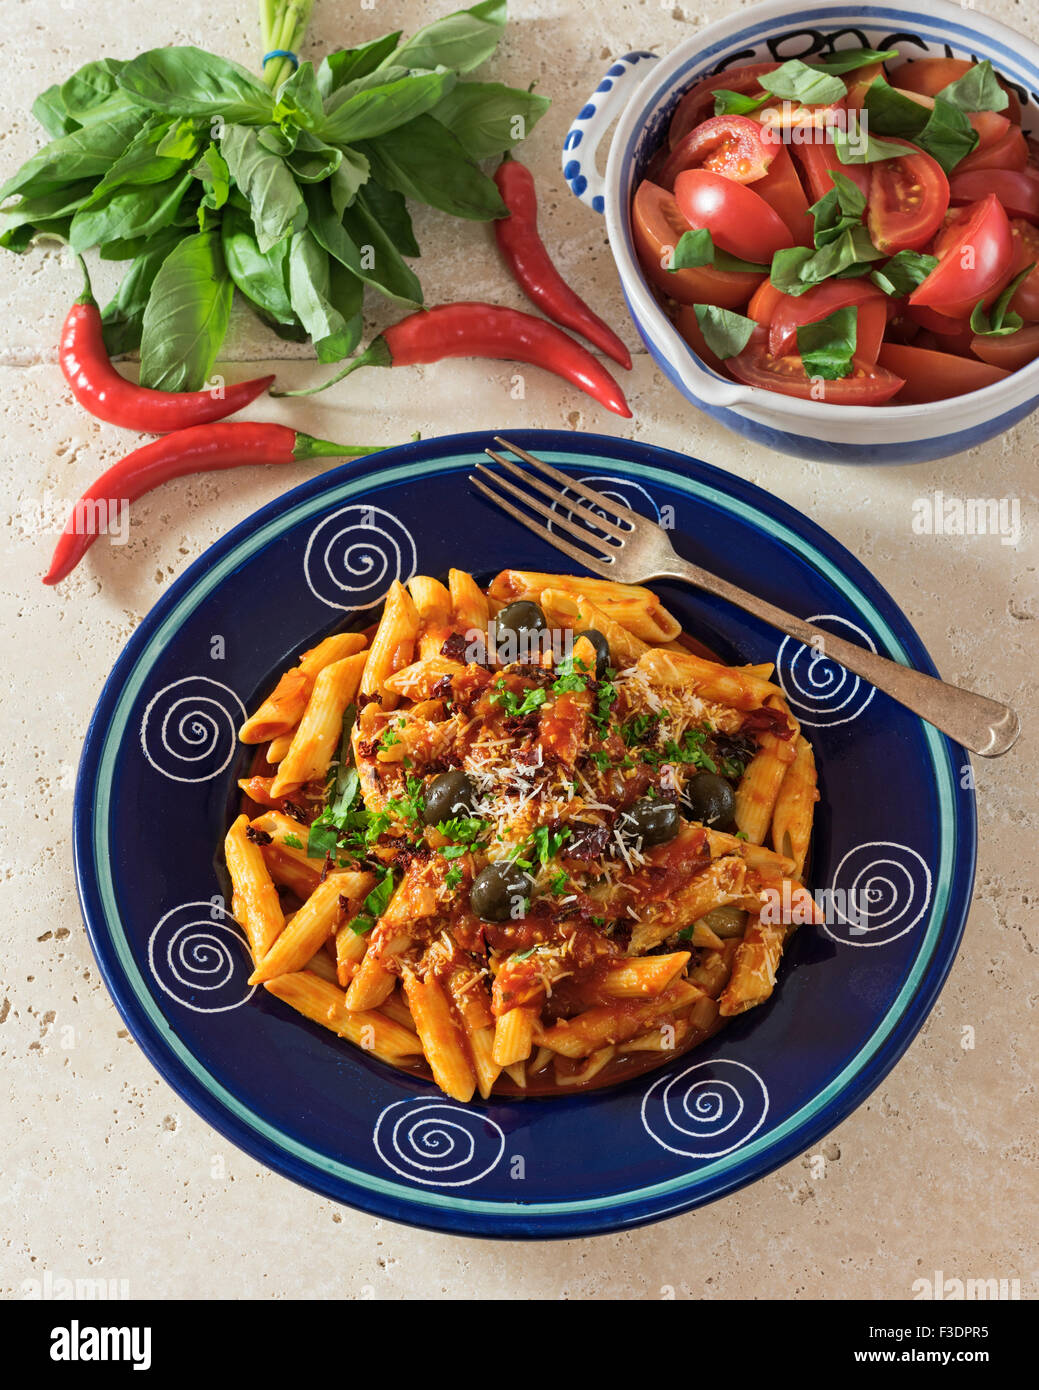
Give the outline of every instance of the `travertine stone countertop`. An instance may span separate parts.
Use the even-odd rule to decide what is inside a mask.
[[[515,1248],[415,1231],[329,1203],[263,1169],[218,1136],[162,1082],[128,1035],[101,982],[77,911],[70,846],[73,775],[87,721],[107,673],[136,624],[185,566],[230,527],[312,471],[307,467],[180,480],[135,504],[130,544],[100,547],[57,591],[40,585],[64,505],[128,448],[126,434],[88,418],[71,402],[55,362],[56,334],[74,290],[56,254],[0,255],[2,481],[7,503],[0,559],[4,675],[0,684],[0,774],[4,802],[0,924],[0,1296],[24,1297],[25,1280],[95,1278],[124,1281],[132,1296],[469,1298],[910,1297],[914,1280],[935,1276],[1019,1278],[1024,1298],[1039,1290],[1039,1251],[1035,1248],[1036,1082],[1037,724],[1039,415],[973,452],[927,466],[846,468],[805,463],[750,445],[688,408],[655,370],[627,320],[601,221],[572,198],[561,181],[558,153],[568,122],[611,59],[637,47],[663,51],[732,7],[715,0],[668,8],[653,0],[513,0],[510,30],[486,73],[523,86],[534,79],[555,104],[523,150],[540,180],[543,232],[566,274],[624,335],[636,357],[627,391],[636,418],[623,422],[534,368],[525,372],[526,399],[511,399],[509,365],[462,361],[414,370],[404,391],[394,373],[367,373],[310,402],[273,402],[261,412],[321,436],[381,443],[503,425],[584,429],[626,435],[700,456],[779,495],[831,532],[869,567],[906,610],[945,677],[1017,703],[1026,728],[1011,756],[976,768],[981,841],[976,897],[959,960],[927,1025],[881,1088],[819,1146],[747,1190],[695,1213],[623,1235]],[[256,66],[255,6],[245,0],[181,0],[176,6],[87,4],[87,0],[8,0],[4,7],[6,63],[0,127],[0,167],[9,173],[41,139],[27,108],[37,93],[93,57],[130,55],[161,43],[197,43]],[[421,273],[429,303],[460,295],[520,305],[485,228],[420,211]],[[1016,547],[991,536],[914,535],[913,501],[934,494],[1019,498],[1023,531]],[[401,0],[319,0],[309,43],[314,53],[424,22],[451,5]],[[302,349],[284,347],[243,314],[227,354],[298,386],[316,379]],[[986,12],[1021,28],[1030,22],[1027,3],[987,0]],[[99,299],[115,284],[110,265],[97,272]]]

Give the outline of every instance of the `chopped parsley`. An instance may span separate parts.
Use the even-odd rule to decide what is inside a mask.
[[[596,709],[591,715],[591,721],[595,725],[601,736],[605,734],[608,728],[612,707],[616,703],[618,692],[614,682],[617,672],[614,668],[608,668],[604,674],[604,680],[599,683],[596,699]]]
[[[295,849],[303,849],[303,844],[297,835],[294,834],[284,835],[282,842],[284,846]]]
[[[547,692],[542,688],[532,688],[525,691],[522,700],[507,688],[504,677],[499,677],[495,687],[495,693],[490,696],[490,703],[501,704],[509,716],[522,716],[538,710],[547,700]]]
[[[394,871],[391,867],[382,870],[380,879],[364,899],[363,910],[347,924],[357,935],[364,934],[371,930],[376,920],[386,910],[395,887]]]
[[[446,886],[450,889],[454,889],[462,880],[464,876],[463,869],[459,865],[454,865],[448,870],[444,881]]]

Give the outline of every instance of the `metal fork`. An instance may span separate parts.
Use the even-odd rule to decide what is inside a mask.
[[[494,440],[538,472],[529,472],[490,448],[485,451],[491,459],[527,486],[522,488],[480,463],[469,479],[482,494],[531,531],[594,574],[631,585],[653,579],[680,579],[726,600],[845,667],[975,753],[987,757],[1001,756],[1013,746],[1020,732],[1020,718],[1011,707],[903,666],[798,618],[678,556],[662,528],[571,477],[499,435]],[[552,532],[500,495],[502,491],[584,544],[578,545]],[[597,509],[594,516],[566,495],[563,489]]]

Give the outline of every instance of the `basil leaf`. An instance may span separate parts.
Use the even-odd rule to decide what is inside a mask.
[[[380,86],[373,86],[346,96],[337,105],[329,104],[329,109],[315,129],[326,140],[339,144],[351,143],[384,135],[433,109],[452,88],[457,80],[454,73],[444,70],[406,76]]]
[[[191,171],[185,171],[179,176],[162,183],[114,188],[99,200],[93,197],[74,216],[70,230],[70,245],[79,253],[99,243],[150,236],[168,226],[173,220],[192,181]]]
[[[796,331],[798,349],[807,375],[834,381],[850,375],[857,339],[857,306],[849,306],[836,310],[825,318],[799,326]]]
[[[155,279],[143,319],[140,379],[142,386],[169,391],[201,390],[209,377],[228,327],[233,287],[221,250],[219,230],[214,229],[182,239],[162,264]]]
[[[246,122],[261,123],[273,120],[274,99],[268,88],[242,66],[196,47],[184,46],[159,48],[143,53],[126,65],[118,75],[118,85],[142,104],[158,109],[167,115],[206,117],[217,116],[229,123]]]
[[[917,136],[917,143],[939,163],[947,174],[978,145],[979,137],[963,111],[938,97],[926,124]]]
[[[717,357],[723,360],[736,355],[744,349],[757,326],[756,321],[731,311],[708,305],[695,304],[694,312],[706,344]]]
[[[910,250],[902,250],[897,253],[882,266],[870,272],[870,279],[888,295],[898,298],[905,298],[938,266],[938,258],[928,254]]]
[[[126,65],[124,60],[102,59],[83,66],[62,84],[60,89],[61,97],[65,110],[75,119],[80,120],[85,113],[102,104],[118,90],[118,75]]]
[[[337,51],[327,55],[317,70],[317,85],[322,97],[326,98],[339,88],[352,81],[367,75],[389,58],[396,48],[402,34],[399,30],[362,45]]]
[[[1028,265],[1006,286],[992,306],[990,311],[986,313],[983,301],[979,301],[970,315],[970,327],[975,334],[982,336],[1005,336],[1020,330],[1023,325],[1023,320],[1017,312],[1008,307],[1018,287],[1031,273],[1037,264],[1033,262]]]
[[[17,204],[0,211],[0,247],[23,250],[37,233],[37,229],[67,216],[71,217],[90,195],[93,185],[91,181],[87,180],[65,186],[51,193],[35,198],[23,198]]]
[[[291,172],[281,157],[263,149],[254,128],[230,123],[225,126],[220,142],[220,147],[234,181],[249,201],[260,250],[266,252],[290,232],[302,226],[306,219],[306,211],[301,193]]]
[[[432,115],[450,130],[471,159],[478,160],[501,154],[526,137],[548,109],[550,102],[548,98],[520,89],[511,88],[499,83],[466,82],[457,84],[432,110]]]
[[[291,241],[288,237],[265,253],[260,251],[249,214],[238,207],[229,204],[223,211],[221,222],[222,249],[228,271],[236,287],[270,322],[294,328],[298,323],[289,297],[288,262]]]
[[[731,114],[746,115],[752,114],[772,98],[769,94],[759,98],[752,97],[723,88],[719,88],[714,90],[714,115],[727,115]]]
[[[775,253],[770,270],[770,278],[774,287],[782,292],[796,297],[826,279],[848,272],[856,276],[865,272],[867,262],[883,259],[883,254],[872,245],[867,229],[862,225],[844,231],[833,241],[814,251],[804,247],[785,248]]]
[[[289,292],[293,310],[313,340],[319,361],[326,364],[338,361],[354,350],[360,338],[361,330],[359,297],[351,307],[354,323],[350,324],[331,301],[331,274],[328,255],[307,228],[292,237],[289,258]],[[350,276],[352,284],[360,285],[359,281]]]
[[[867,113],[869,129],[880,135],[897,135],[907,139],[914,140],[927,123],[930,116],[930,109],[889,85],[882,76],[878,76],[867,90],[863,102],[863,110]]]
[[[473,220],[489,220],[507,215],[508,211],[494,182],[477,168],[451,133],[431,116],[423,115],[361,146],[371,165],[373,177],[386,187],[457,216]]]
[[[311,229],[320,245],[359,279],[390,298],[414,308],[422,303],[422,288],[413,271],[407,265],[368,204],[365,189],[359,192],[354,202],[339,219],[331,205],[329,193],[324,185],[312,185],[306,190]]]
[[[941,100],[965,112],[1002,111],[1007,107],[1009,98],[998,82],[990,61],[984,60],[975,64],[961,77],[948,85],[936,94],[936,100]]]
[[[667,269],[672,273],[682,269],[701,267],[710,264],[721,270],[766,273],[769,267],[742,260],[716,247],[708,229],[688,229],[683,233],[675,247]]]
[[[907,152],[904,146],[879,139],[869,134],[857,118],[853,117],[848,120],[848,127],[846,131],[836,126],[832,129],[833,144],[840,162],[846,164],[866,164],[905,156]]]
[[[798,102],[803,105],[831,104],[844,98],[848,91],[840,78],[808,65],[797,58],[786,62],[772,72],[762,74],[758,79],[760,86],[775,97]]]
[[[293,116],[304,129],[314,129],[323,118],[324,110],[321,95],[318,89],[313,63],[304,60],[279,89],[277,95],[276,117]]]
[[[63,186],[85,179],[102,177],[125,150],[141,124],[141,112],[124,112],[123,118],[82,127],[51,142],[33,156],[10,178],[0,188],[0,203],[16,192],[35,197],[55,192]]]
[[[339,148],[327,144],[305,129],[300,134],[294,151],[286,158],[286,163],[298,182],[322,182],[331,178],[343,162],[343,152]]]
[[[204,222],[206,210],[216,211],[224,207],[228,200],[231,186],[230,173],[227,163],[216,146],[210,143],[193,171],[193,175],[202,182],[204,192],[199,211],[199,219]]]
[[[352,204],[360,188],[369,183],[370,166],[365,156],[350,146],[341,148],[342,159],[337,169],[333,172],[329,181],[333,205],[340,218],[347,207]]]
[[[124,276],[115,295],[102,312],[102,327],[105,346],[110,355],[115,356],[133,351],[140,347],[143,325],[143,317],[154,282],[159,270],[179,238],[177,233],[167,233],[161,238],[153,239],[150,246],[138,256]]]
[[[482,64],[495,50],[504,30],[507,14],[506,0],[484,0],[470,8],[457,11],[423,28],[402,44],[393,55],[395,62],[405,67],[431,69],[442,66],[464,74]]]
[[[842,74],[863,67],[890,60],[900,56],[899,51],[892,49],[879,51],[867,48],[859,48],[836,51],[820,60],[812,59],[811,66],[818,71],[830,74]]]
[[[195,122],[185,118],[173,123],[159,141],[156,147],[156,155],[186,161],[195,157],[201,148],[201,140]]]
[[[411,220],[404,197],[399,193],[385,188],[370,179],[364,186],[364,199],[367,210],[380,226],[402,256],[419,257],[420,249],[415,237]],[[333,188],[333,201],[336,192]]]
[[[116,159],[96,186],[92,202],[101,202],[114,190],[125,187],[134,187],[164,182],[181,173],[186,160],[194,156],[194,149],[185,157],[169,157],[159,153],[159,148],[171,130],[170,124],[156,118],[145,122],[123,153]]]
[[[834,187],[808,209],[814,220],[814,245],[820,248],[838,239],[844,231],[859,226],[866,207],[866,197],[855,183],[837,170],[829,170]]]
[[[61,84],[54,84],[37,97],[31,107],[32,114],[52,139],[63,137],[78,127],[79,122],[68,113],[61,94]]]

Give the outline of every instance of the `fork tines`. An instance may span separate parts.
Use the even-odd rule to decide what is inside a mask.
[[[553,487],[536,474],[489,448],[484,452],[496,463],[526,485],[526,490],[482,464],[475,465],[479,476],[470,475],[470,480],[481,493],[521,524],[570,557],[593,571],[606,572],[627,540],[634,535],[637,526],[631,511],[620,509],[605,495],[571,478],[535,455],[499,436],[494,440],[558,485]],[[508,494],[529,509],[581,541],[590,549],[579,548],[508,501],[500,492]],[[550,506],[531,493],[530,488],[549,500]]]

